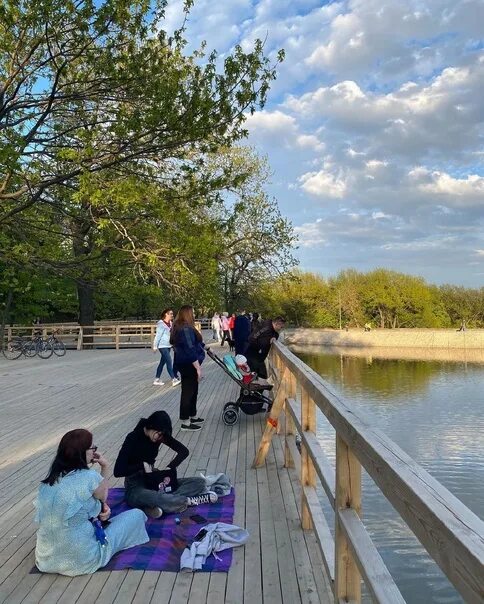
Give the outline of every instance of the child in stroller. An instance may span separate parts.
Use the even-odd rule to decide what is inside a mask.
[[[246,371],[242,373],[237,366],[235,359],[232,355],[225,355],[222,360],[214,353],[210,349],[206,349],[208,355],[220,367],[240,386],[240,391],[237,400],[233,402],[231,401],[226,403],[222,411],[222,419],[225,424],[229,426],[235,425],[239,419],[241,411],[248,415],[252,415],[270,410],[273,401],[263,392],[272,390],[272,385],[259,383],[256,379],[256,375]],[[249,378],[244,381],[244,377]]]

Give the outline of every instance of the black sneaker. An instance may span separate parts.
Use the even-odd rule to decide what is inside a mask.
[[[193,418],[189,421],[193,424],[202,424],[205,420],[202,418]]]
[[[182,432],[183,431],[196,431],[201,430],[201,426],[196,424],[191,423],[189,424],[182,424],[180,428]]]

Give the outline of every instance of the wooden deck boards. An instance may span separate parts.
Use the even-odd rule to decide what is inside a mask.
[[[200,385],[199,412],[206,420],[202,431],[196,434],[178,433],[180,422],[174,421],[174,434],[188,446],[191,455],[179,470],[186,475],[224,471],[231,477],[236,489],[235,523],[247,527],[251,538],[244,548],[235,549],[230,573],[183,574],[134,571],[97,572],[92,575],[71,578],[54,575],[28,574],[34,564],[35,530],[32,504],[39,482],[45,475],[60,437],[69,429],[85,426],[94,433],[95,442],[113,463],[124,438],[140,418],[158,409],[166,409],[175,421],[178,415],[179,388],[152,386],[153,374],[158,358],[147,350],[69,351],[65,358],[41,359],[0,360],[0,603],[79,603],[152,604],[211,603],[325,603],[332,602],[314,537],[300,528],[300,493],[291,470],[283,468],[283,446],[277,436],[264,467],[252,471],[251,465],[264,425],[263,415],[250,417],[243,414],[234,428],[225,427],[220,417],[223,404],[236,397],[237,386],[208,359],[204,365],[204,378]],[[120,486],[122,482],[111,477],[111,486]]]

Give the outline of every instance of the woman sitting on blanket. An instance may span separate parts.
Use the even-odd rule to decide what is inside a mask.
[[[189,450],[179,441],[172,436],[172,425],[169,415],[164,411],[156,411],[146,419],[141,418],[134,430],[128,434],[122,446],[114,467],[114,477],[125,477],[126,501],[130,506],[140,508],[151,518],[159,518],[163,513],[182,512],[189,506],[217,502],[217,495],[212,492],[207,492],[205,479],[200,477],[176,478],[176,468],[189,456]],[[167,465],[167,469],[163,471],[154,469],[154,464],[162,443],[172,449],[177,454]]]
[[[106,565],[116,552],[149,541],[145,527],[146,515],[140,510],[129,510],[113,518],[103,532],[99,522],[107,523],[111,511],[106,503],[108,491],[108,462],[97,450],[91,433],[84,429],[77,429],[66,433],[61,440],[54,460],[47,476],[41,483],[35,504],[37,509],[36,520],[39,524],[35,553],[36,565],[40,571],[71,576],[92,573]],[[100,473],[91,467],[96,464],[101,467]]]

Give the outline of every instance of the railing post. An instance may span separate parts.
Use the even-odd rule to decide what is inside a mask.
[[[7,328],[7,341],[10,341],[12,338],[12,328],[13,327],[9,326]]]
[[[307,432],[316,433],[316,407],[314,402],[308,394],[306,390],[302,388],[301,395],[301,425],[303,432]],[[301,443],[301,483],[303,487],[305,486],[316,487],[316,474],[313,462],[303,441]],[[302,528],[306,530],[314,528],[303,490],[302,497]]]
[[[287,380],[283,385],[285,389],[284,396],[285,431],[284,466],[290,468],[294,467],[294,461],[292,458],[288,444],[288,438],[294,438],[295,430],[294,422],[291,415],[287,410],[286,398],[295,398],[296,394],[296,379],[294,373],[289,373]]]
[[[81,325],[79,328],[77,344],[77,351],[82,350],[83,344],[83,328]]]
[[[361,510],[361,465],[346,442],[337,434],[336,439],[336,491],[335,514],[335,604],[344,601],[361,603],[361,577],[347,540],[340,525],[339,510],[351,508],[360,516]]]
[[[116,325],[115,330],[115,346],[116,350],[119,350],[120,346],[120,326],[118,325]]]

